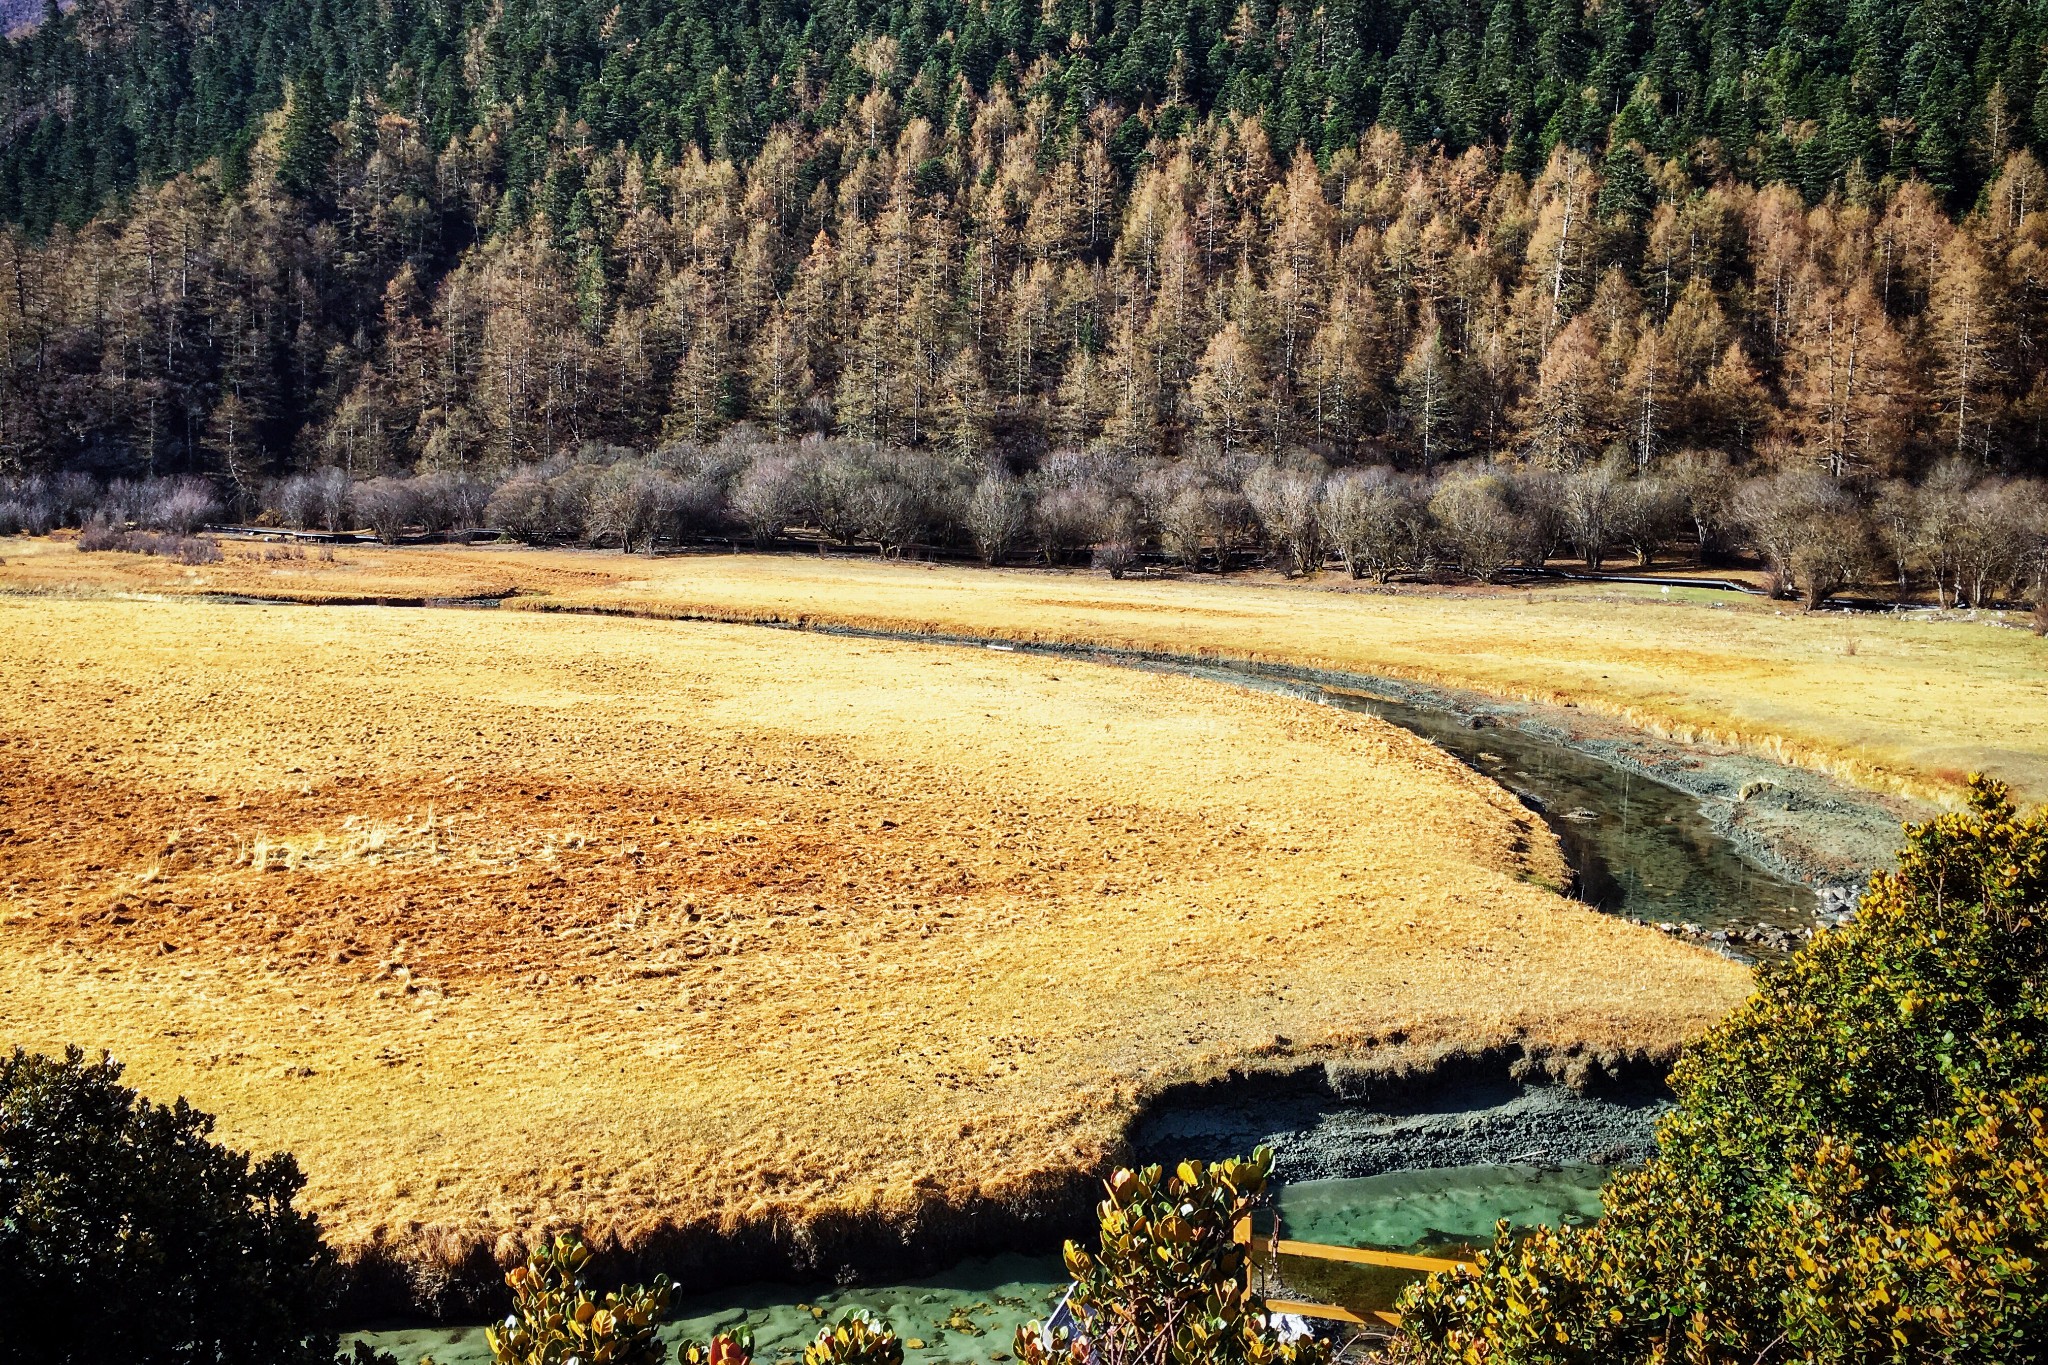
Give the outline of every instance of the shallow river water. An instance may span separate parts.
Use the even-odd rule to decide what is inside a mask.
[[[841,1289],[763,1284],[678,1300],[664,1339],[697,1338],[744,1321],[754,1328],[757,1359],[766,1362],[793,1361],[823,1323],[851,1307],[864,1307],[888,1321],[905,1340],[907,1365],[1002,1361],[1018,1325],[1046,1317],[1068,1286],[1058,1258],[1009,1255],[967,1261],[932,1279],[897,1285]],[[1281,1187],[1276,1201],[1284,1235],[1288,1239],[1456,1255],[1488,1244],[1497,1218],[1519,1227],[1585,1222],[1600,1215],[1599,1188],[1608,1168],[1584,1165],[1555,1168],[1493,1165],[1399,1172],[1362,1179],[1299,1182]],[[1281,1267],[1291,1291],[1365,1308],[1388,1306],[1405,1277],[1289,1258]],[[359,1338],[411,1365],[424,1353],[442,1365],[477,1365],[490,1359],[480,1326],[389,1329],[358,1334]],[[1270,1232],[1273,1213],[1258,1214],[1257,1231]]]
[[[1468,717],[1414,702],[1303,681],[1292,670],[1256,665],[1165,665],[1176,672],[1280,690],[1336,707],[1377,716],[1423,737],[1512,791],[1552,825],[1577,876],[1576,896],[1600,909],[1651,921],[1686,922],[1707,930],[1761,924],[1794,930],[1813,926],[1816,897],[1810,888],[1773,874],[1748,857],[1703,814],[1697,797],[1525,730],[1494,724],[1475,728]]]

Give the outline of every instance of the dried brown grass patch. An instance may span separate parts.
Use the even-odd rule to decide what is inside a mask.
[[[460,1266],[540,1223],[575,1221],[627,1246],[876,1222],[904,1229],[935,1211],[1022,1207],[1112,1151],[1142,1095],[1235,1066],[1374,1061],[1382,1045],[1667,1050],[1739,999],[1747,978],[1732,964],[1588,912],[1534,885],[1564,875],[1548,831],[1496,788],[1409,736],[1367,719],[1193,682],[1055,660],[714,626],[543,616],[0,598],[0,913],[0,1041],[112,1047],[144,1089],[216,1110],[230,1141],[300,1154],[312,1202],[351,1254]]]
[[[841,626],[1269,661],[1382,675],[1587,711],[1681,743],[1744,749],[1879,791],[1944,801],[1956,794],[1947,774],[1982,770],[2005,778],[2030,799],[2048,798],[2048,659],[2038,637],[1996,624],[1814,614],[1731,597],[1711,605],[1605,583],[1461,592],[1379,592],[1330,577],[1304,584],[1257,578],[1113,581],[1095,574],[966,568],[794,555],[687,555],[650,559],[595,552],[486,547],[346,548],[334,565],[299,565],[289,580],[267,578],[260,563],[185,570],[136,556],[78,556],[61,543],[14,541],[0,570],[0,592],[235,592],[305,601],[475,596],[516,591],[510,609]]]

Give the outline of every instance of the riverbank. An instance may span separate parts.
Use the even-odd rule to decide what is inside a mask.
[[[1935,619],[1926,614],[1818,614],[1740,594],[1685,587],[1554,580],[1517,588],[1379,588],[1325,575],[1299,582],[1264,574],[1114,581],[1093,572],[974,568],[789,554],[688,553],[657,558],[502,546],[336,547],[333,560],[264,558],[276,547],[230,546],[222,564],[194,567],[128,554],[81,555],[62,540],[0,541],[0,593],[144,592],[241,594],[295,601],[503,600],[514,609],[864,627],[904,634],[948,634],[1279,664],[1467,690],[1501,703],[1537,703],[1618,722],[1633,732],[1676,743],[1750,753],[1879,793],[1951,801],[1971,770],[2006,779],[2023,799],[2048,799],[2048,643],[1998,615]]]
[[[1654,1154],[1656,1121],[1670,1108],[1664,1077],[1666,1058],[1641,1055],[1579,1070],[1510,1053],[1452,1054],[1418,1070],[1317,1069],[1286,1075],[1248,1076],[1221,1083],[1178,1088],[1150,1106],[1132,1127],[1128,1155],[1138,1161],[1218,1160],[1268,1145],[1275,1151],[1275,1176],[1289,1182],[1355,1179],[1403,1171],[1496,1165],[1631,1165]]]

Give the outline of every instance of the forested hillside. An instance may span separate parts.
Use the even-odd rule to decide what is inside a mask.
[[[1310,10],[1216,3],[921,5],[303,0],[205,5],[87,0],[0,48],[0,434],[0,470],[208,474],[239,499],[291,469],[491,471],[601,443],[645,449],[750,422],[775,435],[834,434],[1028,468],[1050,450],[1084,447],[1138,461],[1215,448],[1427,467],[1468,456],[1648,469],[1685,447],[1862,482],[1959,458],[1986,473],[2040,470],[2048,404],[2038,343],[2048,331],[2042,56],[2048,17],[2016,4],[1328,4]]]

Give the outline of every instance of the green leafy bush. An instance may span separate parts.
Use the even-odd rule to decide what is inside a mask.
[[[1108,1198],[1098,1205],[1099,1247],[1092,1255],[1070,1241],[1065,1248],[1065,1262],[1076,1283],[1069,1303],[1085,1334],[1078,1339],[1063,1329],[1048,1338],[1041,1324],[1029,1324],[1016,1334],[1015,1353],[1021,1365],[1124,1365],[1141,1361],[1164,1365],[1328,1365],[1328,1346],[1314,1339],[1283,1345],[1268,1326],[1264,1301],[1250,1291],[1247,1248],[1233,1233],[1265,1190],[1272,1163],[1272,1151],[1261,1148],[1250,1158],[1213,1163],[1184,1162],[1170,1175],[1158,1166],[1117,1170],[1107,1182]]]
[[[1909,830],[1897,870],[1876,880],[1851,925],[1821,935],[1683,1057],[1672,1078],[1679,1105],[1660,1130],[1658,1155],[1644,1169],[1611,1180],[1600,1225],[1500,1238],[1473,1275],[1434,1277],[1407,1294],[1402,1347],[1425,1362],[1844,1361],[2027,1361],[2048,1358],[2048,1083],[2048,813],[2017,814],[2002,785],[1972,778],[1970,809]]]
[[[292,1158],[281,1153],[257,1161],[210,1141],[213,1119],[180,1100],[172,1107],[153,1104],[120,1084],[121,1065],[72,1048],[60,1059],[19,1050],[0,1058],[0,1361],[10,1365],[156,1365],[295,1365],[334,1362],[336,1337],[327,1327],[333,1286],[331,1258],[313,1218],[293,1208],[304,1181]]]
[[[802,1365],[903,1365],[904,1349],[898,1337],[887,1325],[864,1310],[850,1309],[835,1323],[821,1330],[816,1339],[805,1347]]]
[[[530,1254],[527,1262],[505,1276],[514,1293],[513,1312],[485,1331],[496,1365],[662,1365],[665,1352],[655,1333],[669,1306],[672,1288],[664,1276],[649,1287],[628,1287],[598,1296],[588,1288],[584,1275],[592,1256],[578,1235],[562,1234]]]

